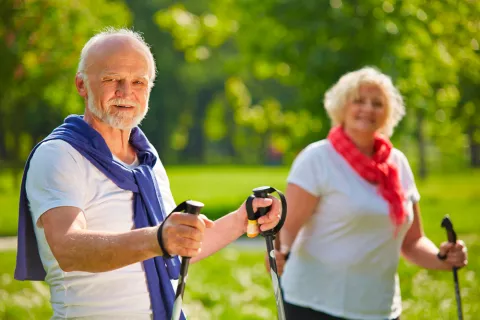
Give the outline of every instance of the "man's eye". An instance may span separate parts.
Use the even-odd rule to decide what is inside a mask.
[[[106,78],[108,79],[104,79],[103,82],[111,82],[115,80],[111,78]]]
[[[141,80],[138,80],[134,81],[135,86],[136,85],[143,86],[147,84],[147,81]]]

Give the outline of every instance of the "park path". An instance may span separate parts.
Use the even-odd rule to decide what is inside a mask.
[[[17,245],[17,237],[0,237],[0,251],[2,251],[15,250]]]
[[[258,238],[251,239],[245,238],[241,238],[237,240],[226,247],[232,247],[237,249],[246,250],[265,250],[265,243],[263,237],[256,237]],[[0,237],[0,251],[5,251],[16,250],[17,244],[17,237]]]

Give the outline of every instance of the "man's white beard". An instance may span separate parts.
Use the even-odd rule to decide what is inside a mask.
[[[146,115],[148,111],[148,107],[149,97],[147,97],[145,110],[140,114],[136,115],[132,117],[127,115],[122,112],[117,112],[112,108],[116,108],[112,105],[107,106],[106,111],[96,105],[94,96],[91,90],[87,81],[85,81],[85,85],[87,90],[88,97],[87,104],[88,109],[92,114],[103,122],[114,128],[122,130],[129,130],[139,125]],[[120,102],[115,104],[121,104]]]

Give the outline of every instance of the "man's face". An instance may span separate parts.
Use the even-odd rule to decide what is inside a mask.
[[[137,126],[144,118],[148,110],[148,103],[150,91],[149,80],[151,75],[147,55],[137,43],[130,41],[116,42],[103,44],[102,48],[90,56],[87,62],[85,87],[87,94],[87,108],[92,114],[111,127],[126,130]]]

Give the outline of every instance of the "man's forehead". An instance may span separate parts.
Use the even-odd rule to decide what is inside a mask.
[[[106,76],[117,77],[122,77],[129,76],[148,79],[149,75],[147,69],[143,70],[142,70],[138,68],[134,69],[130,69],[122,68],[123,70],[118,69],[120,68],[108,68],[108,67],[102,70],[101,69],[100,75],[104,77]]]
[[[136,39],[131,39],[124,37],[113,37],[102,40],[102,42],[93,46],[90,50],[87,62],[87,69],[95,64],[95,68],[100,67],[106,71],[115,73],[119,73],[123,70],[130,69],[133,67],[138,70],[139,73],[149,73],[150,65],[148,55],[145,49]]]

